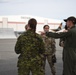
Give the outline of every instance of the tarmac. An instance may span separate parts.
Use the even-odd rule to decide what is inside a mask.
[[[17,72],[17,65],[18,55],[15,53],[14,49],[16,41],[16,39],[0,39],[0,75],[18,75]],[[56,55],[57,61],[55,65],[56,69],[56,75],[62,75],[63,66],[62,57],[62,52],[64,50],[60,47],[59,46],[59,39],[56,39]],[[46,60],[45,74],[46,75],[52,75],[51,72],[51,70],[47,61]],[[30,75],[31,75],[31,74],[30,73]]]

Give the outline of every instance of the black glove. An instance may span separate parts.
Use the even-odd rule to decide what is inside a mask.
[[[55,53],[52,57],[52,62],[55,63],[56,63],[56,59],[57,61]]]

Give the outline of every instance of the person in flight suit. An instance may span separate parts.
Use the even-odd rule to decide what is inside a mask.
[[[17,40],[15,47],[15,51],[18,55],[19,54],[17,66],[18,68],[18,75],[29,75],[31,70],[32,74],[33,75],[44,75],[45,74],[43,66],[44,66],[44,56],[45,48],[44,43],[41,36],[40,35],[36,33],[36,27],[37,23],[36,19],[32,18],[28,21],[27,31],[20,35]]]
[[[46,33],[46,36],[56,38],[65,38],[65,40],[63,48],[64,52],[64,56],[63,69],[63,75],[76,75],[76,25],[75,27],[76,22],[76,18],[73,16],[71,16],[66,19],[63,20],[65,21],[68,28],[69,28],[68,32],[54,33],[50,32]]]
[[[46,60],[46,58],[49,64],[51,69],[52,75],[55,75],[56,73],[55,64],[56,58],[55,61],[52,60],[55,60],[51,58],[54,56],[55,56],[56,49],[55,44],[55,39],[50,37],[50,38],[45,35],[43,35],[41,34],[43,40],[45,44],[45,62],[44,67],[45,69]],[[49,27],[50,29],[49,25],[44,25],[43,29],[45,33],[46,32],[49,32]]]

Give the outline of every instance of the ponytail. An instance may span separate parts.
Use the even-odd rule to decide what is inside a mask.
[[[36,19],[32,18],[28,21],[28,24],[33,31],[35,32],[36,31],[36,27],[37,23]]]

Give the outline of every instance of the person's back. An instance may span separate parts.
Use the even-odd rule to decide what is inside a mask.
[[[35,33],[30,29],[31,30],[28,30],[21,35],[19,36],[18,40],[22,41],[21,42],[20,44],[22,45],[18,47],[16,45],[17,49],[19,48],[20,49],[22,54],[21,55],[26,58],[28,57],[28,59],[30,55],[30,58],[35,58],[38,54],[40,57],[40,52],[41,54],[40,49],[42,48],[43,51],[43,48],[41,47],[41,43],[42,39],[41,39],[40,35],[39,35]],[[16,51],[16,53],[20,53],[18,52]]]
[[[15,46],[15,52],[18,54],[20,54],[17,67],[18,67],[18,75],[29,75],[30,71],[32,72],[32,75],[44,75],[44,71],[43,67],[44,63],[44,55],[45,49],[43,41],[41,37],[39,36],[41,35],[39,35],[35,32],[36,28],[36,23],[35,19],[30,19],[28,23],[28,27],[27,31],[23,33],[23,34],[19,36]]]

